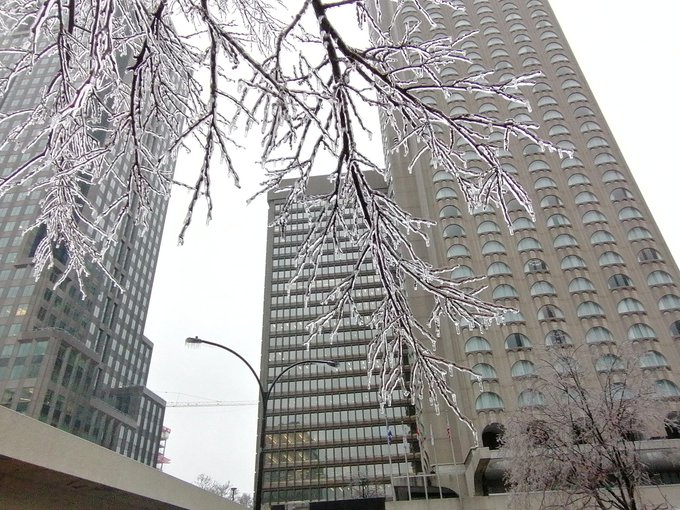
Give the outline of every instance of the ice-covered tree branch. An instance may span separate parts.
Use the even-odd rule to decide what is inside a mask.
[[[449,268],[436,268],[422,258],[416,243],[427,243],[432,220],[412,216],[389,195],[372,186],[365,173],[371,170],[391,181],[382,155],[368,146],[374,134],[365,119],[378,111],[385,129],[395,135],[385,151],[402,151],[413,173],[423,165],[451,173],[471,209],[490,202],[502,209],[509,224],[506,202],[514,198],[531,213],[531,202],[515,177],[504,169],[498,157],[513,137],[525,138],[552,150],[535,135],[535,125],[476,114],[453,115],[442,107],[451,94],[489,93],[511,102],[524,102],[520,88],[532,84],[533,75],[496,82],[491,71],[453,79],[442,71],[470,63],[460,46],[466,37],[420,40],[419,26],[400,27],[382,15],[375,0],[328,1],[302,0],[274,6],[262,0],[83,0],[11,0],[0,6],[0,96],[11,97],[12,89],[30,81],[32,74],[47,69],[39,103],[20,109],[0,105],[0,123],[13,127],[11,137],[0,142],[0,151],[40,147],[33,157],[5,171],[0,182],[0,194],[26,185],[43,194],[42,215],[32,229],[41,234],[35,260],[38,270],[52,263],[55,245],[68,253],[64,269],[85,278],[91,266],[97,264],[128,216],[142,223],[158,201],[177,185],[190,190],[189,204],[179,240],[183,241],[198,202],[205,200],[209,218],[214,207],[212,190],[214,171],[225,171],[238,186],[241,171],[234,161],[244,136],[261,136],[263,184],[258,194],[281,189],[283,180],[294,179],[275,226],[284,230],[293,206],[304,206],[309,213],[311,231],[298,249],[298,273],[291,284],[314,290],[314,276],[327,246],[341,252],[341,243],[350,238],[361,254],[360,264],[371,261],[383,287],[384,300],[368,314],[357,306],[355,276],[350,276],[325,295],[325,313],[309,325],[311,337],[336,326],[347,313],[375,328],[376,335],[369,348],[369,366],[382,377],[381,398],[387,403],[398,388],[438,405],[439,398],[459,413],[448,379],[450,370],[467,370],[434,354],[441,320],[483,327],[501,319],[508,309],[479,299],[479,280],[452,281]],[[176,183],[169,165],[175,152],[188,147],[199,154],[197,168],[189,182]],[[335,20],[349,11],[370,34],[372,42],[352,44]],[[432,312],[427,322],[416,319],[407,292],[414,287],[431,298]],[[328,173],[332,191],[319,197],[306,191],[309,176]],[[426,25],[436,26],[421,0],[411,2]],[[466,153],[472,151],[484,167],[468,168]],[[394,0],[395,13],[406,5],[405,0]],[[404,363],[411,364],[409,381],[404,377]],[[441,1],[442,5],[457,9],[455,1]]]

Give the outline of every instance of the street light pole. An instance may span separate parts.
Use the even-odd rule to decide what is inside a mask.
[[[257,373],[247,360],[234,350],[221,344],[201,339],[197,337],[188,337],[185,342],[188,345],[207,344],[224,350],[232,354],[242,361],[248,368],[256,380],[260,391],[260,410],[259,439],[257,455],[257,461],[256,482],[254,498],[254,510],[261,510],[262,497],[263,474],[266,423],[268,402],[274,387],[281,377],[293,368],[303,365],[312,364],[322,364],[334,367],[338,367],[338,362],[334,361],[318,360],[306,360],[294,363],[284,368],[265,389]]]

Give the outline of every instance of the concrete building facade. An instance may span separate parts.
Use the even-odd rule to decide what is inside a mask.
[[[0,355],[0,405],[28,415],[150,465],[155,465],[164,413],[164,401],[145,387],[147,379],[153,344],[143,333],[168,200],[158,195],[154,197],[147,228],[143,233],[129,213],[123,215],[121,228],[113,246],[107,251],[102,264],[118,285],[92,264],[83,289],[71,276],[62,277],[70,255],[64,247],[53,246],[55,264],[36,279],[33,273],[35,250],[46,233],[44,224],[25,232],[36,223],[46,191],[44,187],[36,189],[34,179],[3,193],[0,199]],[[17,76],[6,94],[0,100],[3,121],[0,125],[0,177],[9,176],[24,163],[36,157],[42,149],[41,144],[26,145],[39,126],[24,128],[18,137],[16,132],[25,120],[26,113],[39,103],[59,64],[58,54],[41,56],[32,71]],[[99,186],[82,186],[82,193],[95,208],[104,209],[126,186],[123,175],[130,158],[119,161],[120,173]],[[13,36],[19,40],[29,35],[20,33]],[[12,45],[13,41],[3,41],[3,47]],[[83,209],[85,215],[97,213]]]

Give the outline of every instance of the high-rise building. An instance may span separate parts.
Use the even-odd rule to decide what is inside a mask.
[[[627,341],[644,360],[644,371],[671,403],[680,396],[677,377],[680,355],[676,343],[680,336],[680,274],[572,53],[547,0],[462,0],[466,10],[453,12],[441,2],[433,2],[427,7],[435,28],[408,2],[398,13],[393,28],[398,41],[409,25],[420,27],[413,35],[425,39],[438,35],[467,36],[461,44],[471,62],[440,70],[448,82],[489,69],[495,72],[485,79],[500,82],[522,73],[541,71],[534,87],[521,92],[532,108],[483,93],[452,93],[428,99],[453,115],[480,112],[488,116],[536,122],[540,137],[574,154],[566,158],[525,140],[511,139],[509,152],[502,149],[503,138],[494,135],[504,168],[515,175],[533,199],[535,220],[517,203],[509,203],[513,234],[500,213],[489,205],[470,214],[451,175],[422,158],[411,175],[408,162],[400,152],[386,155],[395,183],[390,192],[412,214],[437,220],[425,253],[435,267],[458,266],[452,277],[488,276],[483,298],[520,310],[506,317],[505,324],[483,331],[442,323],[438,354],[475,370],[484,378],[483,386],[460,373],[451,379],[463,410],[479,429],[481,448],[473,449],[474,437],[451,413],[435,414],[425,402],[417,411],[407,406],[393,408],[389,421],[409,424],[397,435],[420,431],[431,435],[427,441],[412,441],[417,461],[399,471],[400,452],[385,449],[385,426],[366,386],[361,329],[349,329],[340,343],[312,345],[312,351],[326,358],[351,357],[352,372],[316,379],[301,378],[283,392],[267,431],[276,439],[265,467],[265,502],[347,498],[347,481],[363,474],[339,466],[369,457],[369,446],[381,455],[382,476],[405,474],[413,468],[441,474],[447,486],[463,498],[503,491],[502,474],[495,451],[509,412],[532,404],[532,370],[552,347],[570,345],[580,365],[595,373]],[[315,316],[315,307],[304,307],[302,296],[286,297],[286,283],[292,274],[292,258],[307,226],[304,211],[299,210],[285,236],[269,232],[262,371],[271,378],[279,367],[308,354],[300,344],[305,338],[304,319]],[[352,269],[329,254],[324,279]],[[430,311],[414,290],[413,308],[423,321]],[[383,21],[394,19],[397,2],[381,2]],[[315,480],[315,492],[289,491],[290,486],[303,487],[311,477]],[[367,266],[367,281],[379,299],[379,288]],[[337,406],[364,410],[361,418]],[[276,199],[271,197],[270,221],[277,209]],[[666,472],[661,477],[674,481],[678,473]],[[664,423],[649,435],[664,435]],[[468,153],[470,168],[475,166],[476,155]],[[392,140],[395,134],[386,129],[383,139]],[[371,415],[371,427],[359,429]],[[356,395],[367,399],[360,407]],[[410,146],[410,154],[418,153],[418,147]],[[349,439],[352,447],[337,441]]]
[[[270,381],[293,362],[317,359],[337,361],[340,365],[336,370],[320,365],[308,365],[283,377],[274,388],[268,409],[262,502],[273,505],[293,501],[341,500],[386,496],[392,477],[419,472],[420,456],[416,443],[414,411],[408,398],[397,398],[382,412],[379,407],[375,380],[371,391],[367,374],[367,344],[373,333],[368,326],[357,322],[347,313],[342,318],[335,333],[328,329],[307,346],[307,323],[328,309],[322,302],[330,289],[354,272],[361,255],[349,238],[341,238],[339,255],[328,242],[311,293],[306,297],[306,282],[312,275],[311,268],[303,269],[301,282],[288,288],[295,271],[298,247],[312,228],[307,211],[301,205],[289,211],[289,221],[284,231],[268,229],[261,375],[262,381]],[[373,311],[382,297],[381,285],[369,260],[361,264],[354,297],[363,313]],[[331,184],[325,176],[310,178],[308,192],[314,195],[328,192]],[[269,221],[273,223],[286,198],[282,194],[269,193]],[[373,185],[385,187],[377,175],[368,175]],[[347,222],[353,221],[354,211],[346,210],[344,215]]]
[[[115,243],[106,253],[102,266],[117,280],[118,286],[95,267],[91,268],[82,293],[79,282],[69,276],[61,278],[70,254],[62,247],[54,246],[55,265],[36,278],[33,273],[35,249],[45,234],[44,226],[25,232],[38,218],[46,189],[35,189],[32,181],[12,188],[0,197],[0,216],[2,223],[0,234],[0,404],[65,430],[149,465],[155,465],[164,412],[164,401],[145,387],[153,345],[143,334],[167,204],[166,198],[155,196],[146,231],[142,232],[130,214],[126,214]],[[21,114],[36,106],[52,79],[60,61],[56,55],[41,57],[33,70],[17,76],[6,94],[0,98],[0,138],[4,143],[0,152],[0,175],[5,178],[24,162],[36,157],[41,149],[39,144],[28,146],[26,142],[40,126],[26,127],[18,138],[16,131],[26,118]],[[122,191],[124,179],[111,179],[102,186],[81,186],[88,203],[101,207]],[[118,164],[122,175],[130,161],[122,159]]]
[[[445,68],[440,72],[447,82],[488,69],[495,70],[486,80],[497,83],[523,73],[541,72],[533,88],[521,90],[531,108],[482,93],[455,93],[430,99],[454,116],[476,111],[492,117],[535,122],[540,137],[574,153],[566,158],[523,139],[511,139],[509,151],[504,151],[499,133],[489,135],[498,145],[498,153],[505,169],[514,174],[530,195],[535,209],[535,220],[516,202],[510,202],[511,234],[500,211],[485,206],[470,213],[450,175],[423,160],[410,176],[406,161],[397,154],[388,155],[388,163],[398,185],[392,190],[397,201],[416,215],[436,219],[426,257],[435,267],[458,266],[452,277],[487,275],[488,288],[480,295],[487,300],[515,308],[520,313],[507,316],[505,324],[483,331],[442,323],[442,340],[438,344],[438,353],[455,362],[472,368],[484,378],[483,386],[458,373],[453,384],[465,414],[475,423],[484,448],[495,449],[509,412],[533,405],[531,373],[552,348],[568,345],[581,368],[599,373],[624,342],[628,342],[642,359],[647,375],[670,401],[680,396],[679,381],[673,374],[680,361],[676,340],[680,337],[680,274],[563,34],[547,0],[464,0],[465,11],[445,12],[443,5],[432,2],[427,11],[439,25],[433,29],[411,5],[402,9],[395,24],[398,39],[406,26],[418,22],[423,40],[442,32],[455,37],[470,34],[461,45],[470,61],[461,68]],[[454,440],[448,439],[446,412],[437,417],[425,403],[417,416],[421,427],[433,426],[436,441],[424,445],[425,470],[443,469],[444,464],[452,475],[467,473],[469,485],[454,476],[450,487],[463,496],[503,490],[502,471],[490,450],[471,450],[473,439],[467,428],[449,416]],[[394,2],[382,2],[385,20],[394,14]],[[467,152],[468,167],[484,166],[475,154]],[[414,300],[414,309],[425,318],[429,312]],[[664,435],[664,424],[660,422],[650,436]],[[414,204],[412,196],[429,197]],[[455,140],[457,149],[465,150],[465,144]],[[667,480],[678,476],[667,473]]]

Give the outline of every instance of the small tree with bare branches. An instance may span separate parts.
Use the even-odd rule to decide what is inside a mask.
[[[532,405],[516,411],[508,424],[501,449],[506,459],[506,483],[512,495],[514,508],[547,508],[639,510],[650,508],[641,504],[639,486],[651,483],[640,449],[642,433],[663,427],[662,404],[657,393],[644,377],[634,356],[610,355],[611,366],[599,367],[600,373],[585,372],[569,353],[557,352],[542,368],[533,385]],[[655,508],[668,508],[664,505]]]

